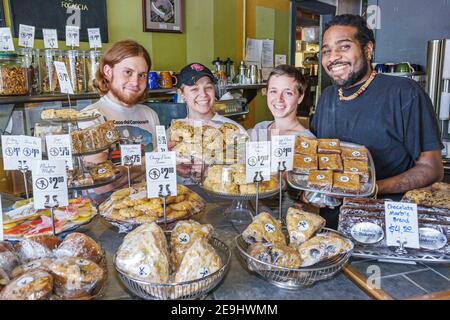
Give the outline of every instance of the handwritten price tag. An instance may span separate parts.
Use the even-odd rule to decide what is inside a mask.
[[[42,143],[40,138],[31,137],[27,136],[7,135],[1,136],[2,142],[2,150],[4,165],[4,170],[19,170],[23,169],[28,170],[31,168],[31,162],[34,160],[42,160],[42,154],[41,147]]]
[[[291,135],[276,135],[272,136],[271,147],[271,153],[272,157],[271,166],[271,172],[276,172],[280,169],[289,171],[293,169],[294,146],[295,144],[295,136]]]
[[[64,160],[69,170],[73,170],[73,164],[70,135],[50,135],[46,136],[46,140],[47,152],[49,160]]]
[[[399,246],[402,242],[404,247],[414,248],[419,249],[419,243],[418,219],[417,210],[417,205],[412,203],[397,202],[385,201],[385,214],[386,236],[387,246]]]
[[[14,45],[12,39],[11,31],[9,27],[3,27],[1,28],[0,29],[0,51],[13,51],[15,50]]]
[[[253,183],[256,176],[258,180],[261,180],[261,175],[264,182],[270,180],[270,176],[271,164],[270,160],[271,146],[270,141],[260,141],[256,142],[247,142],[246,147],[246,183]]]
[[[74,94],[73,88],[68,75],[65,63],[63,62],[58,61],[54,61],[55,68],[57,73],[58,79],[62,93]]]
[[[157,148],[158,152],[165,152],[169,151],[168,149],[166,133],[165,128],[164,126],[156,126],[157,144]]]
[[[101,48],[102,46],[100,30],[99,28],[89,28],[87,29],[88,33],[89,44],[90,48],[94,49]]]
[[[35,29],[35,28],[36,27],[27,25],[19,24],[19,38],[18,43],[20,46],[32,48],[34,47]]]
[[[44,47],[47,49],[57,49],[58,47],[58,43],[57,30],[55,29],[43,29],[43,31]]]
[[[68,197],[67,180],[66,165],[64,160],[42,160],[38,161],[34,161],[32,167],[32,178],[34,209],[44,209],[49,206],[68,206]]]
[[[122,166],[129,165],[141,165],[142,163],[142,159],[141,144],[132,144],[122,145],[121,143],[120,147],[121,157],[121,162]]]
[[[161,195],[167,195],[169,191],[171,196],[177,195],[176,170],[176,156],[175,152],[167,152],[163,153],[157,152],[148,152],[145,154],[146,160],[146,169],[147,191],[149,198],[155,198]]]
[[[77,26],[66,26],[66,46],[74,47],[78,47],[79,45],[79,27]]]

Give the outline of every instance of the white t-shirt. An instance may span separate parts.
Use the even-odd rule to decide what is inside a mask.
[[[268,127],[274,122],[272,121],[263,121],[261,122],[256,124],[254,128],[250,130],[250,140],[253,141],[266,141],[270,140],[269,136]],[[303,136],[311,138],[315,138],[315,136],[310,130],[306,129],[301,131],[296,132],[295,136]]]
[[[124,107],[116,103],[106,96],[104,96],[95,103],[83,109],[83,111],[97,109],[108,120],[112,120],[119,132],[121,141],[120,142],[124,144],[142,144],[144,147],[144,152],[151,152],[156,146],[156,130],[155,126],[160,124],[157,113],[149,107],[141,104],[137,104],[130,107]],[[91,122],[79,122],[79,128],[86,128],[90,126],[104,122],[104,119],[101,117]]]

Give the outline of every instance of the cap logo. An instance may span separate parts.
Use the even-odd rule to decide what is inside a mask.
[[[198,64],[192,64],[191,67],[191,69],[197,71],[197,72],[205,70],[204,69],[204,67],[202,65]]]

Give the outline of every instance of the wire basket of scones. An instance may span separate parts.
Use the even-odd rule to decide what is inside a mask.
[[[318,215],[293,208],[289,208],[286,217],[286,226],[269,214],[264,212],[255,217],[252,223],[235,239],[238,250],[249,270],[254,272],[264,279],[282,288],[295,289],[312,285],[318,281],[331,278],[344,267],[351,255],[353,248],[353,243],[347,238],[335,230],[324,228],[325,220]]]
[[[177,185],[177,196],[170,196],[166,198],[166,220],[164,220],[164,215],[163,200],[160,198],[147,198],[147,188],[145,183],[140,183],[116,191],[112,193],[110,197],[99,206],[100,215],[108,222],[119,229],[120,233],[125,232],[129,232],[141,224],[155,222],[159,224],[168,224],[168,227],[173,226],[173,223],[179,220],[187,219],[201,212],[205,207],[205,202],[199,195],[182,185]]]
[[[104,250],[96,241],[82,233],[70,233],[62,242],[59,238],[50,235],[30,237],[19,242],[14,246],[7,242],[0,242],[0,300],[90,300],[98,298],[104,293],[107,276],[106,260]]]
[[[159,300],[169,300],[180,299],[185,300],[203,298],[221,282],[227,271],[230,263],[231,253],[227,245],[213,236],[213,227],[208,224],[204,225],[192,220],[178,221],[173,230],[164,232],[158,224],[152,223],[143,224],[128,234],[119,248],[114,259],[114,265],[122,282],[134,294],[144,299]]]

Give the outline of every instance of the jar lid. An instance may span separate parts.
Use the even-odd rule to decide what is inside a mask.
[[[10,53],[4,52],[0,52],[0,57],[18,57],[17,53]]]

